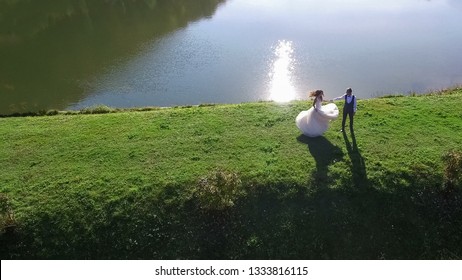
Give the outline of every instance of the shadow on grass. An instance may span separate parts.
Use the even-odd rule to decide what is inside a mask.
[[[333,163],[342,159],[343,158],[343,154],[342,150],[338,147],[334,145],[327,139],[323,136],[316,137],[312,138],[304,135],[297,136],[298,141],[307,145],[309,150],[311,154],[315,160],[316,164],[316,169],[313,173],[311,177],[313,183],[319,187],[324,188],[328,186],[329,182],[328,170],[328,166]]]
[[[243,178],[238,191],[228,197],[232,202],[218,209],[210,207],[194,195],[196,183],[164,186],[160,192],[153,191],[159,188],[154,186],[135,192],[128,193],[123,197],[95,204],[90,193],[68,194],[67,200],[72,204],[59,209],[54,208],[44,209],[23,220],[16,232],[0,233],[0,259],[250,259],[460,259],[462,255],[462,187],[449,195],[440,191],[441,181],[431,172],[419,172],[408,174],[393,174],[391,179],[384,178],[386,189],[376,181],[368,181],[354,139],[351,145],[352,170],[360,172],[357,182],[362,184],[367,183],[369,188],[353,188],[346,186],[334,189],[321,187],[314,181],[302,185],[288,181],[263,185]],[[322,138],[307,141],[319,161],[318,172],[322,173],[331,160],[336,159],[327,140]]]
[[[369,182],[367,176],[366,165],[364,159],[361,154],[358,148],[355,135],[353,130],[351,130],[351,136],[352,142],[349,141],[347,134],[343,130],[343,136],[348,153],[349,157],[351,161],[351,172],[353,184],[356,188],[364,188],[369,187]]]

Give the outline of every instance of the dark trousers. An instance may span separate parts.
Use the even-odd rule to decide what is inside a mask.
[[[345,128],[345,124],[347,115],[349,116],[349,120],[350,130],[353,130],[353,118],[354,112],[349,110],[344,109],[343,111],[342,128],[343,129]]]

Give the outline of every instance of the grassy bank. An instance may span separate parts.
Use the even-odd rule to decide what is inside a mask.
[[[462,89],[454,89],[447,92],[428,95],[359,100],[354,135],[339,133],[341,119],[334,121],[324,137],[312,138],[301,136],[294,123],[297,113],[310,107],[306,101],[287,104],[259,103],[164,109],[141,112],[122,112],[107,114],[84,114],[10,118],[0,118],[0,187],[2,211],[1,258],[51,258],[132,259],[220,258],[299,259],[462,258],[462,206],[460,178],[445,171],[449,161],[457,157],[462,148]],[[451,150],[457,151],[451,156],[443,157]]]

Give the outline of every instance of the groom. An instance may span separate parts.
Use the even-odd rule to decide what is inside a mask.
[[[345,124],[347,115],[349,116],[349,121],[350,129],[353,133],[353,118],[357,109],[356,102],[356,97],[352,94],[352,90],[351,88],[347,88],[345,94],[339,97],[332,99],[332,101],[336,100],[343,99],[345,100],[345,104],[343,109],[343,113],[342,126],[341,132],[344,132],[345,128]]]

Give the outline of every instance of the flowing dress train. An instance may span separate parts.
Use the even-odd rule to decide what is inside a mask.
[[[328,129],[330,121],[335,119],[338,117],[339,113],[338,107],[334,103],[330,103],[323,106],[321,100],[317,98],[315,105],[308,110],[300,112],[296,118],[295,122],[300,131],[305,135],[311,137],[315,137],[320,136]],[[315,108],[319,109],[316,112]]]

